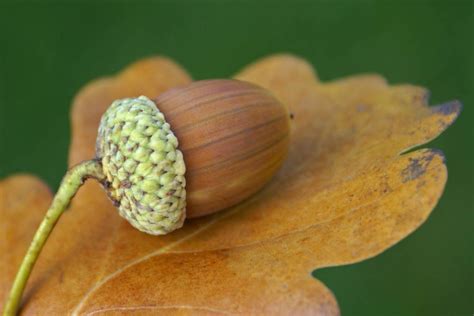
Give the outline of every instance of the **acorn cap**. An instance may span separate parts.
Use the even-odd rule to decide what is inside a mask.
[[[164,116],[150,99],[144,96],[136,98],[129,98],[114,101],[101,118],[96,145],[96,156],[101,162],[106,179],[104,186],[110,198],[118,207],[120,215],[126,219],[135,227],[141,231],[155,235],[162,235],[182,227],[185,217],[186,197],[185,165],[181,151],[177,149],[178,142]]]

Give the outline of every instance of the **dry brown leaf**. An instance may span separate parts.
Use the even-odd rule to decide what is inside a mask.
[[[311,271],[316,268],[353,263],[375,256],[403,238],[424,222],[442,194],[447,175],[442,153],[432,149],[423,149],[401,155],[408,149],[431,140],[451,124],[459,112],[460,106],[456,101],[433,107],[427,107],[427,91],[410,85],[390,86],[378,75],[364,75],[322,84],[307,63],[293,56],[275,55],[249,66],[235,77],[267,87],[287,104],[294,115],[290,155],[283,168],[262,192],[238,206],[212,216],[187,221],[182,229],[162,237],[149,236],[134,229],[120,217],[98,184],[90,181],[79,191],[70,208],[62,217],[40,257],[26,290],[23,313],[28,315],[73,314],[97,315],[174,313],[179,314],[297,314],[336,315],[340,312],[333,294],[319,281],[311,277]],[[95,81],[82,90],[75,100],[72,112],[73,136],[70,157],[71,164],[93,157],[95,136],[100,115],[114,98],[144,94],[151,98],[171,87],[185,84],[191,80],[185,71],[171,61],[163,58],[151,58],[134,64],[116,77]],[[51,194],[41,181],[29,175],[15,175],[0,183],[1,213],[0,230],[5,232],[5,238],[0,241],[2,279],[0,293],[2,304],[24,252],[51,199]]]

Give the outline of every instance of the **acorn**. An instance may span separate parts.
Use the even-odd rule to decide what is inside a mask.
[[[260,190],[281,166],[287,154],[289,145],[290,115],[287,108],[268,91],[251,83],[235,80],[206,80],[195,82],[187,86],[173,89],[152,100],[144,96],[114,101],[104,114],[100,123],[96,145],[96,157],[72,167],[65,175],[51,205],[37,231],[20,267],[5,305],[4,315],[14,315],[17,310],[26,282],[40,252],[52,229],[76,192],[87,178],[94,178],[101,182],[109,197],[117,207],[120,215],[141,231],[155,235],[166,234],[181,227],[186,217],[199,217],[233,206]]]
[[[193,83],[184,88],[174,89],[163,94],[155,99],[156,105],[164,114],[179,142],[179,147],[183,154],[186,166],[187,194],[187,217],[196,217],[206,215],[227,208],[240,202],[262,188],[279,168],[286,157],[289,145],[290,115],[287,108],[268,91],[251,83],[235,80],[206,80]]]

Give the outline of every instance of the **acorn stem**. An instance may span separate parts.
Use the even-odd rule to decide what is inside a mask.
[[[79,188],[87,178],[94,178],[102,181],[105,177],[103,173],[101,163],[97,160],[87,160],[73,167],[67,172],[62,181],[58,191],[55,196],[33,239],[14,280],[13,284],[6,302],[3,314],[5,316],[11,316],[15,315],[18,309],[25,286],[34,265],[44,245],[60,216],[68,206],[71,200]]]

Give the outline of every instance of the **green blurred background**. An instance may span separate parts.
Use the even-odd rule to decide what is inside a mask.
[[[62,3],[54,1],[10,3],[3,1],[0,5],[0,126],[1,130],[0,178],[16,172],[36,173],[55,189],[66,169],[69,136],[69,107],[74,94],[91,79],[116,72],[129,63],[139,58],[155,54],[164,54],[177,60],[197,79],[229,76],[257,58],[276,52],[292,52],[305,58],[314,64],[322,80],[330,80],[362,72],[375,72],[383,75],[392,83],[407,82],[427,87],[432,91],[431,105],[456,98],[464,102],[464,110],[457,122],[445,134],[427,146],[441,148],[448,157],[449,178],[445,193],[429,220],[412,235],[378,257],[355,265],[322,270],[314,273],[336,293],[343,315],[471,315],[474,311],[473,268],[473,103],[473,1],[241,1],[169,1],[163,2],[141,1],[107,1]]]

